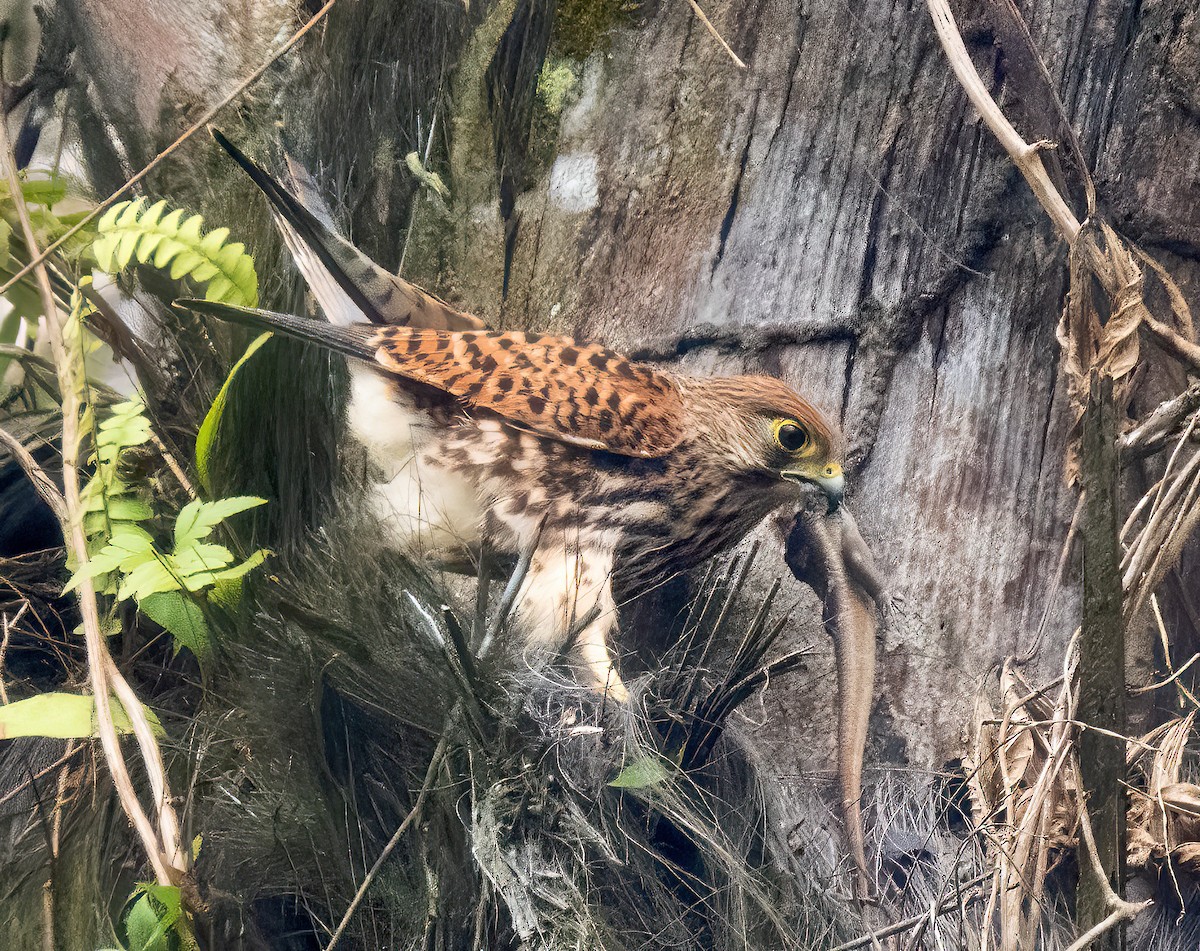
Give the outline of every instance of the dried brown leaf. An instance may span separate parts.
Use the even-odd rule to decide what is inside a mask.
[[[1176,282],[1160,263],[1141,249],[1134,246],[1133,250],[1146,264],[1152,268],[1163,285],[1171,304],[1172,310],[1178,322],[1178,330],[1184,337],[1190,340],[1195,340],[1195,328],[1189,306]]]
[[[1187,871],[1194,873],[1200,871],[1200,843],[1189,842],[1176,847],[1172,853],[1172,857],[1178,866]]]
[[[1111,276],[1106,285],[1115,288],[1110,317],[1100,330],[1098,341],[1097,367],[1117,380],[1129,374],[1137,364],[1140,348],[1139,329],[1147,312],[1144,300],[1144,278],[1140,268],[1117,234],[1107,223],[1100,222],[1105,240],[1105,261]]]

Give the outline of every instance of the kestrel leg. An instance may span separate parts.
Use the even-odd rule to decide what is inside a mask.
[[[619,702],[627,701],[628,693],[612,663],[607,644],[607,636],[615,624],[617,615],[610,582],[612,563],[611,552],[555,546],[538,549],[517,600],[530,645],[559,648],[580,622],[586,622],[576,636],[573,646],[580,662],[575,668],[580,681]]]

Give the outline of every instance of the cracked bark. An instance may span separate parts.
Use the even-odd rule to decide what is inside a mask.
[[[706,12],[750,68],[739,72],[682,5],[650,0],[584,57],[567,62],[575,78],[552,130],[545,167],[531,164],[511,200],[516,231],[500,228],[500,187],[489,115],[474,89],[471,116],[453,113],[441,128],[461,131],[435,144],[434,168],[469,168],[476,177],[455,199],[455,222],[420,210],[407,277],[503,325],[580,334],[690,372],[777,372],[831,415],[842,413],[852,460],[851,500],[864,535],[914,618],[883,635],[869,764],[936,769],[955,756],[974,693],[1000,658],[1025,650],[1048,609],[1042,657],[1053,672],[1081,607],[1075,570],[1049,606],[1045,601],[1075,504],[1061,471],[1071,424],[1058,378],[1055,330],[1064,289],[1064,252],[991,136],[984,135],[947,70],[921,5],[866,4],[848,24],[844,5],[764,2],[705,4]],[[1188,0],[1163,0],[1128,20],[1120,0],[1065,0],[1026,10],[1034,46],[1045,59],[1113,221],[1165,259],[1192,301],[1200,288],[1199,92],[1193,80],[1200,16]],[[360,110],[322,109],[322,137],[302,157],[329,161],[324,183],[344,199],[352,234],[379,260],[398,259],[395,232],[373,197],[372,169],[403,206],[414,187],[387,163],[388,152],[364,132]],[[758,741],[783,782],[832,773],[831,692],[817,689],[832,668],[828,644],[810,676],[772,686]],[[414,117],[456,107],[443,95],[465,40],[496,7],[470,15],[438,8],[430,50],[397,41],[386,53],[399,65],[411,102],[396,122],[394,155],[419,147]],[[1023,130],[1053,138],[1028,96],[1017,41],[1007,40],[1000,57],[983,20],[968,41]],[[133,33],[91,53],[112,60],[105,96],[141,104],[159,74],[128,65]],[[323,54],[314,46],[276,104],[286,119],[310,115],[301,101],[322,78]],[[160,94],[184,103],[216,97],[222,85],[190,70]],[[571,158],[594,170],[594,188],[572,204],[556,184]],[[820,606],[797,585],[794,642],[806,643],[821,625]],[[1195,622],[1169,598],[1163,609],[1185,655],[1194,649]],[[1150,410],[1183,387],[1150,378],[1134,407]],[[180,15],[208,36],[220,2]],[[783,568],[782,551],[759,559],[764,582]],[[343,43],[348,14],[330,22],[326,45]],[[102,31],[100,9],[79,0],[80,16]],[[262,22],[281,15],[275,5],[253,4]],[[122,0],[107,8],[136,11],[146,0]],[[461,152],[464,133],[483,156]]]

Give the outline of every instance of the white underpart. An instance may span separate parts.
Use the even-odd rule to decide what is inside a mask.
[[[427,415],[406,401],[398,401],[396,391],[376,372],[364,366],[352,366],[348,420],[354,436],[362,443],[373,462],[383,470],[385,481],[375,486],[375,509],[399,548],[422,551],[451,551],[480,542],[484,520],[484,506],[476,489],[461,476],[431,461],[428,449],[437,434]],[[607,646],[608,633],[617,625],[617,613],[611,589],[614,538],[602,535],[540,545],[518,595],[517,609],[531,647],[557,649],[563,645],[574,627],[596,608],[597,614],[577,635],[574,645],[580,680],[622,702],[628,693],[613,667]],[[493,506],[493,514],[511,533],[519,549],[535,542],[541,519],[534,514],[546,500],[542,488],[531,486],[521,511],[508,511],[502,498]],[[471,461],[482,465],[496,456],[491,442],[510,439],[498,421],[480,420],[478,447],[471,449]],[[535,440],[529,434],[521,434],[522,442]]]
[[[353,434],[363,444],[372,461],[383,470],[385,481],[375,486],[374,503],[380,520],[393,536],[399,548],[424,551],[445,551],[478,544],[482,532],[483,508],[476,491],[464,478],[442,467],[421,460],[422,452],[436,435],[426,414],[406,402],[397,402],[396,393],[377,372],[365,367],[352,366],[348,421]]]
[[[573,648],[580,661],[578,675],[582,681],[620,702],[629,698],[625,687],[613,666],[607,645],[608,634],[617,625],[617,612],[611,589],[612,549],[582,545],[567,547],[562,545],[538,549],[518,596],[518,608],[530,645],[556,648],[562,645],[573,628],[595,609],[597,614],[577,634]]]

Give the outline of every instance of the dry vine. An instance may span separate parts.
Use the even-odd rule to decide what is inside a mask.
[[[1072,951],[1083,948],[1147,906],[1126,902],[1111,888],[1099,857],[1081,792],[1076,748],[1081,726],[1074,717],[1078,697],[1076,631],[1054,703],[1032,689],[1007,664],[1001,681],[1007,707],[999,721],[986,712],[979,720],[970,764],[977,824],[990,843],[997,872],[984,920],[985,948],[997,916],[1001,951],[1034,946],[1047,874],[1064,850],[1075,848],[1101,888],[1107,914],[1073,943]],[[1059,233],[1070,246],[1070,292],[1059,330],[1068,387],[1078,420],[1088,400],[1090,378],[1098,371],[1117,382],[1117,407],[1128,407],[1143,332],[1192,371],[1200,368],[1192,318],[1184,297],[1170,275],[1153,259],[1118,236],[1105,222],[1094,220],[1094,189],[1085,169],[1080,168],[1088,198],[1088,218],[1081,224],[1048,174],[1039,152],[1054,143],[1025,141],[998,106],[976,72],[946,0],[926,0],[937,32],[953,71],[982,118],[1015,163]],[[1197,425],[1200,393],[1194,386],[1162,405],[1119,438],[1118,448],[1129,457],[1146,457],[1177,439],[1161,480],[1132,509],[1120,534],[1122,542],[1141,518],[1141,527],[1124,548],[1121,585],[1124,624],[1150,603],[1166,645],[1167,641],[1154,594],[1200,522],[1200,451],[1184,452]],[[1179,762],[1192,717],[1163,728],[1174,740],[1168,766],[1160,765],[1161,749],[1148,771],[1148,791],[1129,813],[1141,865],[1157,854],[1170,866],[1172,854],[1180,854],[1179,830],[1195,831],[1184,818],[1195,800],[1195,789],[1179,783]],[[1175,326],[1154,316],[1145,301],[1145,264],[1165,288]],[[1102,324],[1090,297],[1093,278],[1109,298],[1110,318]],[[1143,755],[1152,739],[1131,742],[1134,759]],[[1070,459],[1067,471],[1075,479],[1075,459]]]
[[[122,807],[139,835],[160,884],[176,885],[187,869],[188,856],[175,812],[158,741],[140,701],[111,658],[101,626],[94,583],[86,578],[78,587],[98,735]],[[61,495],[27,452],[14,454],[61,521],[63,533],[79,566],[86,565],[89,557],[84,533],[79,473],[81,398],[82,383],[78,358],[66,349],[63,332],[64,318],[57,305],[44,263],[32,265],[45,313],[45,326],[56,368],[61,396],[63,491]],[[156,824],[141,806],[128,771],[110,706],[114,693],[124,708],[137,739],[153,793]],[[6,127],[0,122],[0,155],[12,195],[23,194]],[[38,262],[38,246],[25,204],[18,200],[15,205],[29,251]]]

